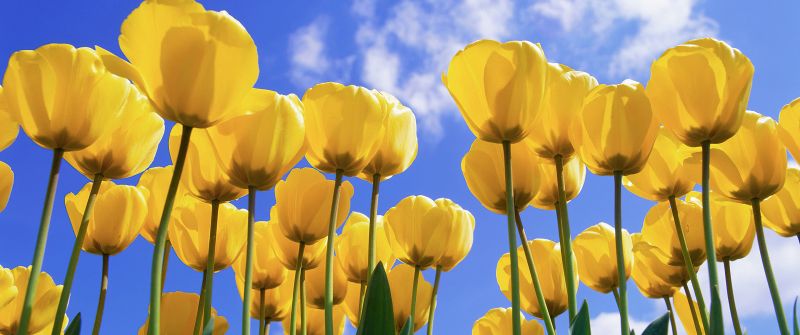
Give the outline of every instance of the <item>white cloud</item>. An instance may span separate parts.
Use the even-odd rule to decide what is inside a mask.
[[[325,16],[320,16],[309,24],[300,28],[289,37],[289,54],[291,66],[289,76],[293,83],[302,87],[309,87],[317,82],[331,80],[340,80],[348,78],[354,58],[352,56],[339,59],[334,59],[329,56],[326,44],[327,32],[331,20]]]
[[[620,317],[618,313],[613,313],[603,312],[590,320],[591,329],[593,333],[602,334],[617,334],[621,333]],[[636,334],[641,334],[648,324],[648,322],[635,319],[629,316],[629,326],[634,330]]]

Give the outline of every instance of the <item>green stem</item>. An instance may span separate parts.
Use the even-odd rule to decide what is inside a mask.
[[[376,244],[375,240],[376,230],[376,222],[378,202],[379,188],[381,178],[380,174],[373,174],[372,185],[372,189],[369,219],[368,261],[367,280],[367,284],[371,277],[371,275],[376,263]]]
[[[705,141],[701,143],[702,149],[702,196],[703,220],[706,250],[709,279],[711,299],[711,315],[709,329],[709,333],[712,335],[724,334],[724,330],[723,319],[719,294],[719,286],[718,271],[716,263],[716,258],[714,238],[713,228],[711,220],[710,188],[709,184],[710,176],[710,141]]]
[[[216,236],[217,234],[219,210],[220,202],[217,200],[213,200],[211,206],[212,206],[208,248],[206,267],[205,274],[207,282],[203,311],[204,321],[213,323],[213,319],[211,317],[212,297],[213,287],[213,280],[215,261]],[[249,292],[250,288],[246,286],[245,292]],[[202,328],[206,328],[204,324]]]
[[[305,278],[306,272],[305,268],[302,268],[300,274],[300,303],[301,301],[300,311],[301,331],[301,335],[307,335],[307,321],[306,314],[307,310],[306,291]]]
[[[760,204],[760,199],[753,199],[751,202],[755,221],[758,245],[764,271],[767,281],[780,331],[782,335],[788,335],[790,334],[787,322],[785,316],[778,288],[774,276],[765,239],[762,223]]]
[[[537,298],[542,319],[545,323],[548,335],[556,335],[553,322],[544,298],[537,271],[534,264],[530,248],[527,242],[528,240],[524,229],[519,211],[515,209],[515,216],[516,228],[522,242],[522,247],[526,258],[526,262],[532,279],[534,288]]]
[[[732,319],[736,335],[742,335],[742,332],[736,306],[733,288],[731,275],[730,264],[730,260],[723,260],[728,300]]]
[[[171,243],[168,239],[165,244],[165,251],[163,254],[162,262],[163,264],[163,271],[161,277],[161,290],[162,294],[163,294],[168,267],[168,263],[171,249]]]
[[[622,171],[614,171],[615,216],[615,242],[617,266],[617,272],[619,284],[619,295],[621,323],[621,327],[622,335],[629,335],[630,331],[628,316],[627,300],[626,283],[627,279],[626,275],[623,245],[622,240],[622,214],[621,191]]]
[[[669,297],[664,297],[664,299],[666,306],[668,310],[672,332],[673,335],[678,335],[677,330],[676,321],[674,316],[674,312]],[[697,334],[700,335],[702,334]]]
[[[676,200],[674,196],[669,196],[669,202],[676,231],[681,247],[683,260],[685,268],[690,277],[691,284],[700,310],[705,311],[706,307],[699,282],[696,273],[694,265],[689,253],[687,244],[678,211]],[[710,327],[707,315],[702,312],[700,318],[703,325],[703,329],[708,333]]]
[[[60,335],[70,295],[75,273],[85,237],[88,227],[88,223],[91,216],[96,198],[103,180],[102,174],[97,174],[94,179],[92,185],[84,210],[79,228],[73,246],[61,294],[60,296],[53,326],[52,335]]]
[[[108,284],[109,254],[102,254],[102,270],[100,290],[94,323],[92,333],[94,335],[98,335],[100,331],[104,309]]]
[[[355,320],[357,325],[358,324],[359,324],[363,310],[363,301],[365,296],[367,283],[365,282],[361,282],[360,285],[359,297],[358,314],[358,320]]]
[[[514,210],[515,209],[513,189],[511,154],[511,145],[509,141],[503,141],[502,144],[504,155],[504,165],[505,175],[507,227],[508,231],[508,240],[510,257],[511,275],[512,311],[512,325],[513,335],[521,335],[521,330],[519,281],[518,260],[516,242]]]
[[[161,282],[163,270],[163,258],[171,214],[177,193],[177,191],[185,161],[192,130],[194,128],[183,125],[178,155],[175,161],[173,173],[169,186],[156,238],[152,264],[151,277],[149,319],[148,324],[148,335],[158,335],[160,331]]]
[[[248,186],[248,222],[247,231],[246,254],[246,265],[244,283],[245,290],[243,296],[242,319],[242,335],[250,335],[250,325],[251,319],[250,314],[251,294],[253,265],[254,245],[254,232],[256,205],[256,188],[252,186]],[[261,328],[259,325],[259,331]]]
[[[202,328],[203,320],[203,310],[206,288],[206,281],[207,277],[204,269],[202,280],[198,303],[196,311],[195,319],[195,323],[194,325],[192,334],[196,335],[200,334]]]
[[[259,335],[264,335],[264,324],[266,320],[265,313],[265,289],[261,288],[259,294],[260,292],[259,307]]]
[[[620,299],[618,290],[615,286],[612,290],[613,295],[615,300],[616,305],[617,305],[619,311],[620,305]]]
[[[433,324],[434,320],[434,316],[437,302],[437,298],[440,281],[442,270],[442,266],[436,265],[436,271],[435,278],[429,306],[430,306],[429,311],[427,329],[427,335],[432,335]]]
[[[684,292],[686,296],[687,300],[687,304],[689,307],[693,321],[694,326],[697,334],[703,334],[700,323],[698,319],[697,312],[694,307],[694,304],[692,303],[694,300],[688,286],[684,281],[683,286]],[[702,310],[701,313],[705,313]]]
[[[61,162],[64,151],[60,149],[54,149],[49,179],[39,228],[36,243],[32,265],[25,296],[17,333],[19,335],[27,335],[28,331],[28,327],[36,294],[37,285],[42,265],[52,212],[53,204],[57,186]]]
[[[561,228],[563,234],[560,241],[563,252],[562,255],[562,261],[564,265],[565,278],[574,278],[574,272],[572,260],[573,256],[573,251],[571,243],[571,235],[569,223],[569,218],[565,190],[565,183],[563,169],[564,162],[562,155],[558,155],[554,158],[556,167],[558,194],[558,201],[556,205],[560,208],[561,217],[558,223]],[[574,281],[567,279],[566,285],[568,296],[569,319],[571,323],[577,314],[577,307],[576,294],[577,288]]]
[[[411,300],[410,313],[407,323],[408,323],[413,333],[414,327],[414,320],[416,309],[416,305],[418,286],[418,281],[420,273],[420,266],[415,266],[411,296]]]
[[[325,335],[333,335],[333,267],[336,265],[333,263],[335,232],[338,214],[338,206],[340,195],[340,187],[342,183],[343,171],[337,169],[333,193],[332,201],[329,219],[327,247],[326,252],[325,285],[325,298],[324,302],[325,312]]]
[[[299,290],[301,285],[300,282],[300,274],[303,268],[303,255],[305,247],[305,243],[300,241],[298,249],[298,253],[294,275],[293,289],[290,322],[290,335],[297,335],[296,328],[296,323],[298,299]]]

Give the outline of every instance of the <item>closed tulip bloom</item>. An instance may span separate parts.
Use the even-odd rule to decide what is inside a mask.
[[[4,268],[0,265],[0,308],[4,307],[10,303],[17,297],[19,290],[14,282],[14,277],[13,272],[9,269]]]
[[[89,219],[85,237],[81,248],[90,253],[101,255],[114,255],[126,249],[135,239],[139,234],[147,213],[147,204],[142,191],[136,187],[125,185],[116,185],[111,182],[103,182],[96,198],[94,208]],[[76,236],[80,227],[84,209],[93,183],[88,183],[77,194],[69,193],[65,198],[65,205]]]
[[[13,120],[19,122],[26,134],[40,146],[50,149],[61,149],[65,151],[72,151],[86,148],[100,138],[107,128],[116,127],[127,96],[131,88],[127,80],[108,71],[94,50],[87,48],[76,48],[67,44],[48,44],[33,50],[16,51],[10,58],[3,82],[6,104]]]
[[[779,115],[778,132],[780,138],[785,146],[796,160],[800,160],[800,98],[799,98],[782,107]],[[0,102],[0,109],[1,107],[2,102]]]
[[[666,51],[651,65],[651,75],[647,87],[647,94],[651,101],[654,112],[664,124],[669,129],[685,144],[691,146],[698,146],[705,141],[712,143],[722,143],[735,134],[739,127],[748,102],[754,69],[749,59],[737,49],[733,48],[724,42],[711,38],[703,38],[685,42]]]
[[[291,305],[293,281],[285,281],[275,288],[263,289],[264,295],[264,305],[262,306],[260,297],[261,289],[252,289],[251,296],[254,297],[251,301],[250,316],[258,320],[273,321],[280,321],[289,316]],[[237,275],[236,280],[237,289],[241,298],[244,294],[243,288],[244,284],[244,278]],[[293,272],[288,274],[293,276]]]
[[[536,239],[527,242],[531,250],[534,266],[539,276],[541,289],[550,315],[554,318],[565,311],[568,306],[568,298],[559,243],[543,239]],[[532,279],[529,271],[519,271],[520,283],[520,295],[522,309],[540,319],[542,316],[534,288]],[[501,291],[510,301],[511,297],[511,279],[510,256],[507,252],[499,259],[496,270],[496,279]],[[521,264],[526,262],[521,245],[518,249],[518,257]],[[576,274],[572,280],[577,288],[578,279]],[[574,257],[571,262],[576,263]]]
[[[196,311],[200,298],[198,294],[182,292],[169,292],[163,294],[161,298],[162,302],[160,329],[160,334],[191,334],[194,328]],[[211,315],[214,327],[212,333],[214,335],[221,335],[226,333],[229,327],[226,317],[218,316],[216,309],[212,308]],[[147,334],[148,326],[148,322],[146,321],[137,333],[143,335]]]
[[[503,149],[500,145],[476,139],[462,160],[461,169],[470,191],[487,209],[499,214],[506,214],[506,198]],[[512,176],[515,208],[522,212],[536,195],[540,185],[539,169],[540,159],[525,143],[516,143],[511,145]]]
[[[678,289],[684,283],[690,278],[684,267],[672,265],[668,265],[668,255],[656,247],[646,242],[636,238],[637,234],[633,234],[633,256],[634,262],[631,277],[641,293],[646,297],[651,298],[658,298],[671,297]]]
[[[325,172],[333,173],[340,169],[345,176],[355,176],[366,167],[381,148],[385,135],[389,110],[386,101],[379,92],[356,86],[345,86],[339,83],[327,82],[318,84],[307,90],[303,97],[304,111],[306,126],[306,139],[308,146],[306,158],[312,166]]]
[[[305,271],[306,304],[311,307],[321,309],[325,309],[325,273],[326,267],[323,265]],[[333,305],[337,305],[344,301],[347,291],[347,286],[348,280],[345,273],[340,266],[338,258],[342,256],[335,255],[332,266],[333,266]]]
[[[640,197],[654,201],[665,201],[672,197],[680,197],[692,190],[695,184],[691,177],[690,168],[684,161],[691,156],[690,148],[682,144],[668,129],[660,127],[652,151],[642,170],[635,174],[623,177],[623,185],[630,191]]]
[[[248,111],[248,113],[234,117],[208,129],[209,136],[233,185],[245,189],[252,186],[259,190],[271,189],[289,169],[301,159],[305,151],[305,127],[303,119],[303,105],[294,94],[282,95],[272,91],[260,89],[252,89],[240,108]]]
[[[474,217],[471,213],[449,199],[442,198],[435,201],[438,206],[451,208],[453,212],[451,219],[444,221],[449,225],[445,227],[446,232],[441,232],[439,241],[444,247],[443,252],[440,257],[436,262],[435,266],[440,268],[446,272],[451,270],[465,258],[470,251],[473,243],[473,235],[475,227],[475,221]]]
[[[211,213],[211,205],[192,198],[176,207],[172,223],[169,227],[169,238],[178,257],[184,264],[200,272],[205,271],[207,262]],[[238,209],[230,203],[219,204],[218,224],[214,258],[214,272],[219,271],[231,266],[243,249],[245,241],[247,214],[246,210]]]
[[[299,243],[288,239],[280,230],[275,207],[271,209],[271,223],[267,225],[272,231],[271,235],[273,239],[274,251],[280,262],[288,269],[293,270],[297,268]],[[302,258],[302,265],[304,269],[311,269],[317,267],[325,258],[325,249],[327,241],[327,236],[312,244],[305,244],[304,251]]]
[[[627,80],[617,85],[599,85],[586,96],[581,112],[576,115],[570,131],[570,138],[579,155],[592,173],[599,175],[611,175],[618,170],[624,175],[634,174],[643,169],[655,141],[658,130],[658,122],[651,110],[651,105],[642,85],[632,80]]]
[[[575,237],[573,246],[577,261],[579,278],[585,285],[598,292],[607,293],[619,286],[619,282],[616,259],[615,231],[613,227],[605,223],[601,222],[586,229]],[[626,280],[630,276],[633,259],[631,239],[627,230],[623,229],[622,235]]]
[[[276,203],[275,207],[279,226],[284,235],[292,241],[312,244],[327,236],[328,232],[328,226],[333,198],[334,181],[326,179],[323,174],[313,168],[298,168],[291,171],[285,181],[278,182],[275,191]],[[344,222],[350,210],[350,201],[354,191],[352,185],[346,181],[341,184],[338,206],[337,228]]]
[[[107,52],[107,62],[118,72],[132,79],[155,105],[158,113],[166,119],[194,128],[206,128],[244,111],[236,109],[257,80],[259,72],[257,50],[253,40],[242,24],[227,13],[205,10],[202,5],[194,1],[169,1],[147,0],[129,14],[122,25],[119,40],[120,48],[131,64],[126,63]],[[191,61],[187,61],[186,54],[189,49],[194,56]]]
[[[549,160],[542,159],[539,163],[538,169],[539,175],[539,189],[535,192],[535,196],[531,201],[530,205],[543,210],[554,210],[558,201],[558,183],[555,163]],[[584,184],[586,176],[586,165],[582,162],[578,156],[572,155],[564,164],[563,172],[565,199],[568,202],[577,197],[581,190]]]
[[[2,212],[6,207],[8,203],[13,185],[14,181],[14,175],[13,171],[10,166],[0,160],[0,212]]]
[[[378,97],[385,100],[389,115],[386,120],[384,139],[378,150],[372,159],[364,168],[358,176],[367,181],[372,182],[373,175],[379,174],[383,180],[403,172],[412,164],[416,157],[418,149],[416,119],[411,109],[403,105],[397,98],[386,92],[380,92]]]
[[[453,56],[446,73],[442,75],[442,81],[450,93],[473,134],[482,140],[495,143],[506,141],[513,143],[523,140],[533,129],[535,117],[541,108],[546,86],[548,62],[540,45],[524,41],[514,41],[503,43],[491,40],[479,40],[468,45]]]
[[[472,335],[504,335],[512,333],[512,317],[513,313],[511,308],[494,308],[489,311],[474,323],[472,329]],[[521,327],[521,335],[544,335],[544,328],[535,320],[526,320],[523,314],[521,317],[522,322]]]
[[[337,258],[346,276],[348,281],[358,283],[366,283],[368,276],[368,252],[369,218],[363,214],[356,212],[352,212],[349,217],[343,228],[342,234],[337,237],[335,244]],[[377,216],[375,221],[376,255],[377,261],[382,263],[387,271],[391,268],[395,261],[395,257],[385,231],[385,226],[382,216]]]
[[[768,228],[785,237],[789,237],[800,234],[800,169],[793,167],[789,167],[786,173],[786,181],[783,188],[779,192],[765,200],[762,204],[764,219],[765,217],[764,225]]]
[[[144,223],[140,232],[141,236],[151,243],[153,243],[156,237],[168,189],[169,183],[173,173],[173,165],[163,167],[153,167],[144,171],[140,177],[137,187],[142,190],[146,190],[146,192],[142,192],[145,197],[147,204],[147,208]],[[182,184],[179,184],[177,194],[176,204],[180,204],[186,195],[186,191]]]
[[[325,329],[325,311],[322,309],[310,308],[310,305],[307,309],[306,325],[307,327],[306,335],[322,335],[326,334]],[[337,335],[343,335],[345,328],[345,312],[341,306],[335,306],[332,311],[333,317],[333,330],[332,334]],[[283,329],[283,334],[288,335],[290,334],[290,318],[284,318],[282,323]],[[301,320],[298,316],[296,320],[296,335],[301,334]]]
[[[668,264],[678,266],[684,266],[684,261],[671,209],[668,202],[660,202],[650,208],[645,217],[641,234],[644,241],[658,248],[668,256]],[[698,203],[676,199],[676,205],[681,226],[684,234],[689,255],[695,267],[699,267],[706,259],[705,236],[702,224],[702,206]]]
[[[280,231],[269,227],[275,223],[261,221],[257,221],[254,226],[252,265],[252,289],[254,290],[275,288],[285,282],[288,274],[288,271],[279,261],[275,251],[276,246],[274,242],[275,238],[273,234]],[[243,283],[246,267],[246,257],[238,257],[233,266],[237,282],[242,281]]]
[[[410,317],[412,285],[415,271],[413,267],[405,264],[399,264],[387,274],[388,280],[390,286],[396,331],[400,331]],[[418,283],[418,288],[416,296],[416,303],[413,328],[413,332],[419,330],[428,320],[430,304],[430,299],[433,289],[430,283],[420,276]]]
[[[10,113],[6,104],[2,86],[0,86],[0,152],[12,144],[18,135],[19,127],[17,122]]]
[[[360,313],[359,308],[361,307],[360,294],[360,290],[361,284],[349,281],[347,285],[347,293],[343,302],[339,307],[344,310],[346,316],[353,328],[358,328],[360,316],[359,313]]]
[[[33,305],[31,317],[26,335],[35,334],[45,329],[49,326],[52,327],[59,298],[62,289],[62,285],[56,285],[50,275],[44,272],[40,272],[33,301]],[[24,298],[27,291],[27,286],[30,275],[31,268],[19,266],[11,270],[13,277],[13,284],[16,288],[16,296],[0,308],[0,334],[7,335],[16,334],[21,313],[23,308]],[[10,293],[11,287],[5,290]]]
[[[575,115],[580,112],[584,98],[598,83],[596,79],[587,73],[573,70],[565,65],[554,63],[549,63],[547,74],[547,83],[542,107],[534,120],[534,128],[538,131],[532,131],[528,136],[526,141],[539,156],[545,158],[553,158],[559,155],[566,159],[571,157],[575,151],[568,135],[570,125]]]
[[[755,237],[755,223],[750,206],[731,201],[713,192],[710,195],[713,222],[716,257],[718,261],[731,261],[743,258],[748,255],[752,247]],[[687,196],[687,201],[693,202],[699,205],[702,202],[701,193],[692,191]]]

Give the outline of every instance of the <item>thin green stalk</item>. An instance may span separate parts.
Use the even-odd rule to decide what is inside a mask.
[[[261,288],[259,294],[260,292],[259,307],[259,335],[264,335],[264,323],[266,322],[265,311],[265,289]]]
[[[664,299],[666,306],[668,310],[672,332],[673,335],[677,335],[677,330],[676,321],[674,316],[674,312],[669,297],[664,297]]]
[[[303,255],[305,247],[305,242],[299,242],[297,262],[295,268],[293,288],[292,303],[290,321],[290,335],[297,335],[296,328],[296,324],[297,310],[299,290],[301,285],[300,282],[300,274],[303,268]]]
[[[17,335],[27,335],[28,327],[36,293],[39,276],[41,270],[49,228],[52,213],[52,209],[58,181],[60,166],[64,151],[60,149],[54,149],[49,179],[39,228],[36,243],[33,259],[22,310]]]
[[[514,202],[513,187],[511,157],[511,145],[509,141],[503,141],[502,144],[504,155],[504,164],[505,176],[507,225],[511,272],[512,311],[512,325],[513,335],[521,335],[521,330],[519,281],[518,260],[516,242],[514,211],[515,207]]]
[[[688,287],[687,283],[683,283],[683,287],[687,300],[687,304],[689,307],[693,321],[694,326],[697,334],[703,334],[700,323],[698,319],[697,312],[694,307],[692,303],[694,300],[690,291]],[[701,314],[705,312],[701,311]]]
[[[569,223],[569,218],[565,190],[565,185],[563,169],[563,157],[558,154],[555,158],[558,192],[558,203],[556,204],[560,209],[561,218],[558,223],[561,228],[562,234],[560,242],[563,252],[562,257],[562,261],[564,265],[565,278],[574,278],[574,270],[572,261],[573,255],[573,251],[571,243],[571,235]],[[576,294],[577,288],[574,281],[567,279],[566,285],[568,296],[568,303],[569,317],[570,323],[577,316],[577,303]]]
[[[360,322],[360,319],[363,312],[363,301],[365,296],[367,283],[365,282],[361,282],[360,285],[359,297],[358,314],[358,320],[356,320],[356,323]]]
[[[178,154],[174,164],[173,174],[170,182],[156,238],[153,256],[151,274],[150,301],[148,328],[148,335],[158,335],[160,332],[161,283],[161,279],[163,271],[163,258],[167,236],[168,228],[171,214],[177,193],[177,191],[185,161],[188,147],[193,128],[183,125]]]
[[[411,300],[410,313],[407,323],[410,324],[411,329],[415,328],[414,327],[414,319],[416,308],[417,293],[418,289],[418,284],[420,272],[420,266],[415,266],[411,296]]]
[[[742,335],[742,332],[736,306],[733,288],[731,275],[730,264],[730,260],[723,260],[728,300],[732,319],[736,335]]]
[[[307,335],[307,320],[306,316],[307,311],[306,290],[305,280],[306,270],[302,267],[300,275],[300,300],[301,304],[300,309],[301,318],[300,316],[301,324],[301,335]]]
[[[562,211],[560,205],[556,201],[555,207],[557,222],[559,241],[564,241],[564,233],[562,221]],[[564,278],[567,278],[566,274],[567,262],[566,252],[566,248],[559,248],[561,257],[562,265],[564,276]]]
[[[779,293],[778,287],[775,280],[768,252],[763,229],[760,205],[760,199],[753,199],[751,202],[755,221],[758,245],[764,271],[768,284],[778,324],[782,335],[788,335],[790,334]]]
[[[245,288],[243,296],[242,319],[242,335],[250,335],[250,324],[251,320],[250,313],[251,295],[254,247],[254,232],[256,205],[256,188],[252,186],[248,186],[248,222],[247,231],[246,254],[246,265],[244,286]]]
[[[432,335],[432,333],[434,318],[435,308],[436,310],[437,298],[438,292],[442,270],[442,266],[436,265],[436,272],[435,277],[432,294],[431,296],[427,328],[427,335]]]
[[[372,185],[371,203],[370,207],[369,220],[368,261],[367,284],[371,278],[371,275],[376,263],[376,246],[375,242],[376,226],[375,222],[377,215],[379,188],[381,178],[380,174],[373,174]]]
[[[615,242],[617,265],[617,272],[619,280],[619,307],[621,319],[621,327],[622,335],[629,335],[630,331],[628,316],[627,299],[626,284],[627,278],[626,276],[624,254],[622,240],[622,214],[621,189],[622,171],[614,171],[615,216]]]
[[[206,281],[207,277],[204,269],[202,279],[201,288],[200,290],[198,303],[196,311],[195,319],[195,323],[194,325],[192,334],[196,335],[200,334],[202,328],[203,320],[203,311],[204,301],[206,289]]]
[[[700,310],[705,311],[706,307],[705,303],[695,269],[689,253],[684,233],[678,212],[676,200],[674,196],[669,196],[669,202],[676,231],[681,247],[683,260],[686,270],[689,275],[693,290]],[[703,325],[703,328],[708,334],[709,330],[709,323],[707,315],[705,313],[701,313],[700,317]]]
[[[710,174],[710,141],[705,141],[701,143],[702,151],[702,190],[703,220],[706,250],[715,250],[713,227],[711,220],[710,188],[709,184]],[[718,270],[716,264],[716,252],[707,252],[707,261],[709,276],[709,280],[711,299],[711,315],[709,327],[709,331],[710,335],[724,334],[724,329],[721,302],[719,295],[719,285]]]
[[[619,311],[620,305],[620,299],[618,290],[615,286],[612,290],[613,295],[615,300],[616,305],[617,305]]]
[[[171,250],[171,243],[168,239],[165,244],[165,251],[163,254],[162,262],[163,264],[163,271],[161,277],[161,290],[162,294],[163,294],[165,283],[168,267],[168,263]]]
[[[89,219],[91,216],[96,198],[103,180],[103,176],[97,173],[93,181],[91,190],[86,203],[77,235],[74,242],[67,270],[55,317],[52,335],[60,335],[70,295],[75,273],[82,248],[83,243],[88,226]]]
[[[539,279],[538,274],[533,262],[532,253],[527,242],[528,240],[524,229],[519,211],[515,209],[515,216],[516,228],[519,234],[526,259],[527,266],[532,278],[534,289],[537,297],[537,301],[540,307],[540,312],[545,323],[546,328],[548,335],[556,335],[553,320],[550,314],[544,298]]]
[[[342,182],[343,170],[337,170],[333,192],[333,196],[329,219],[328,234],[326,254],[325,293],[325,299],[324,303],[325,311],[325,335],[333,335],[333,268],[335,264],[333,263],[335,234],[338,212],[338,206],[340,195],[340,187]]]
[[[109,254],[102,254],[102,270],[100,290],[94,323],[92,333],[94,335],[98,335],[100,331],[104,309],[108,284]]]
[[[213,320],[211,317],[211,313],[213,285],[213,280],[215,261],[215,257],[216,239],[218,224],[219,209],[220,203],[218,200],[213,200],[211,206],[212,206],[208,248],[207,259],[205,274],[207,283],[203,311],[204,320],[213,324]],[[248,286],[245,292],[251,291]]]

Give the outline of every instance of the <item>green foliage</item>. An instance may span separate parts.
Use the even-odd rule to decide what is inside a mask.
[[[669,313],[665,313],[665,314],[658,318],[648,325],[644,331],[643,331],[642,335],[667,335],[669,327]]]
[[[70,322],[65,331],[64,335],[80,335],[81,325],[81,314],[79,313],[78,312],[74,319]]]
[[[357,335],[388,334],[394,334],[395,330],[394,326],[395,324],[390,287],[386,273],[382,264],[378,263],[373,272],[369,283],[367,287],[362,309],[363,310],[357,333]]]
[[[581,306],[577,315],[573,321],[570,326],[570,335],[591,335],[590,320],[589,309],[586,300],[584,300]]]

